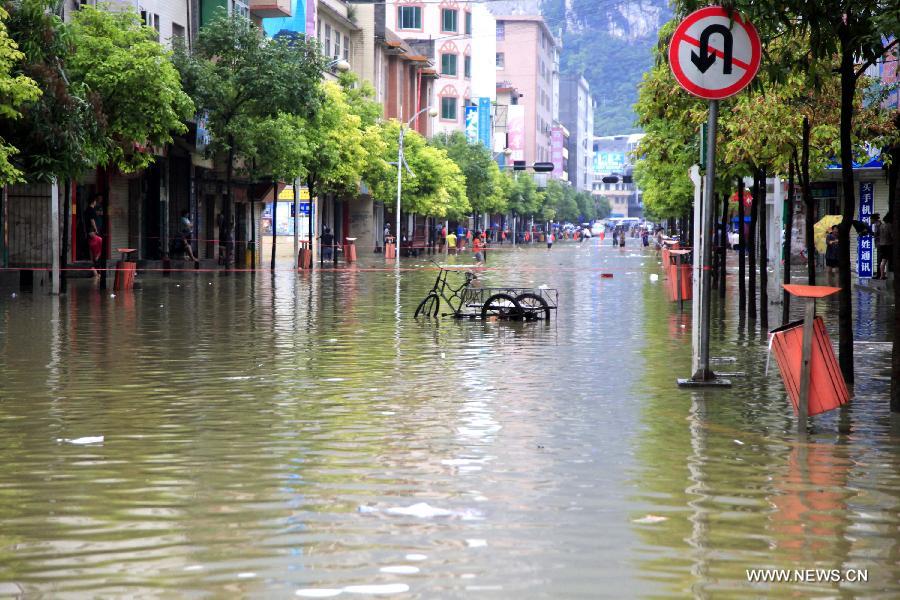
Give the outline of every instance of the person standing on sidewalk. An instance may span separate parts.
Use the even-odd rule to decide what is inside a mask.
[[[888,277],[888,272],[892,270],[893,236],[893,228],[892,224],[893,218],[893,214],[889,212],[885,217],[883,224],[879,222],[879,235],[876,236],[876,243],[878,251],[878,271],[876,279],[886,280]]]
[[[826,244],[825,259],[828,279],[837,274],[837,270],[839,266],[839,248],[838,227],[834,224],[825,237]]]
[[[88,240],[88,247],[92,265],[92,274],[95,279],[100,279],[100,274],[98,270],[100,266],[100,257],[102,253],[103,239],[100,235],[99,220],[96,207],[98,199],[101,195],[95,194],[90,199],[82,217],[85,230]]]

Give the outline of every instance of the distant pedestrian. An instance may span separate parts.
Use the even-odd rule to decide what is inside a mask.
[[[329,261],[333,260],[334,246],[334,236],[331,232],[329,227],[325,227],[323,233],[320,237],[322,254],[323,260]]]
[[[440,230],[438,239],[439,245],[439,253],[443,253],[445,248],[447,233],[447,228],[443,225]]]
[[[643,247],[649,247],[649,233],[648,229],[644,228],[641,232],[641,238]]]
[[[190,219],[190,211],[186,209],[181,212],[179,237],[176,241],[176,253],[182,257],[186,254],[191,262],[196,263],[197,261],[193,253],[192,245],[193,231],[193,225]]]
[[[837,275],[837,270],[839,266],[839,245],[838,228],[835,224],[826,235],[826,242],[825,261],[829,278],[833,275]]]
[[[553,233],[548,231],[546,235],[546,240],[547,248],[549,251],[552,247],[554,241],[554,237]]]
[[[452,231],[447,234],[446,238],[447,250],[448,254],[456,254],[457,238],[456,233],[455,235]]]
[[[472,249],[473,253],[476,264],[482,264],[484,261],[484,257],[482,251],[484,245],[481,237],[482,236],[478,235],[473,238]]]
[[[620,233],[619,240],[619,247],[623,249],[626,245],[626,232],[624,228],[623,228]]]
[[[87,238],[89,252],[92,265],[92,274],[94,278],[99,279],[100,257],[102,253],[103,239],[100,235],[99,218],[97,212],[97,203],[100,197],[99,193],[90,197],[82,218],[83,224]]]
[[[878,268],[877,279],[887,280],[888,276],[888,272],[893,270],[892,263],[893,246],[894,242],[893,237],[893,214],[889,211],[884,218],[883,224],[880,224],[880,234],[877,239],[878,255]]]
[[[391,233],[390,224],[386,223],[383,230],[383,245],[390,243],[390,238],[392,237]]]

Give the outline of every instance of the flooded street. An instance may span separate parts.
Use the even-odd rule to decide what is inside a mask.
[[[678,390],[674,379],[690,375],[690,314],[667,301],[656,254],[631,241],[625,251],[591,242],[489,252],[484,284],[558,288],[560,309],[549,324],[412,319],[413,311],[437,275],[425,258],[404,260],[399,283],[379,255],[357,269],[316,273],[147,275],[140,290],[112,296],[79,279],[62,298],[1,290],[0,318],[0,597],[350,597],[378,594],[407,598],[576,598],[777,596],[900,597],[900,420],[888,413],[889,340],[886,335],[890,298],[857,290],[857,395],[847,408],[811,419],[811,435],[801,440],[774,360],[766,376],[766,336],[739,333],[734,298],[713,307],[713,357],[735,357],[718,368],[742,373],[731,390]],[[748,584],[746,569],[867,569],[868,583]],[[837,302],[821,302],[826,322],[836,340]],[[769,313],[773,329],[780,321],[780,305]],[[472,263],[470,255],[446,262]]]

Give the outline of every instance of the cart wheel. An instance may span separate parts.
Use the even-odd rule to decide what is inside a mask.
[[[524,315],[522,308],[513,296],[502,293],[498,293],[489,297],[482,307],[481,317],[484,321],[491,317],[496,317],[500,319],[521,319]]]
[[[523,309],[526,319],[533,320],[541,319],[550,320],[550,310],[549,305],[545,299],[540,295],[532,292],[528,292],[518,295],[515,299]]]
[[[427,317],[425,318],[437,317],[438,315],[440,304],[440,300],[436,294],[429,294],[419,305],[416,310],[414,316],[416,319],[420,316]]]

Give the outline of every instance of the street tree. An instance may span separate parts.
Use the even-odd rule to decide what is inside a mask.
[[[435,147],[442,148],[461,170],[466,179],[466,194],[474,214],[502,212],[507,207],[499,182],[499,167],[492,157],[490,150],[480,143],[469,142],[463,133],[458,131],[450,134],[440,134],[434,137],[431,142]]]
[[[251,123],[272,118],[280,114],[295,115],[306,118],[311,130],[322,131],[313,125],[312,118],[322,104],[322,90],[319,83],[326,62],[316,41],[299,35],[284,35],[268,40],[257,25],[239,14],[227,15],[223,12],[201,28],[191,50],[181,43],[175,47],[174,62],[181,75],[183,85],[199,110],[207,115],[211,137],[207,152],[225,157],[227,197],[222,216],[230,222],[233,212],[233,180],[237,158],[244,158],[249,149],[243,143],[252,141],[244,135]]]
[[[304,166],[310,153],[306,138],[306,123],[302,116],[280,113],[274,117],[263,119],[251,119],[247,124],[243,142],[245,158],[242,170],[251,181],[264,181],[271,182],[273,189],[272,217],[273,227],[277,220],[277,189],[280,181],[293,182],[305,175]],[[273,231],[272,239],[271,268],[274,271],[277,246],[277,234]]]
[[[75,37],[57,13],[57,2],[53,0],[19,0],[5,4],[9,15],[6,23],[10,38],[16,43],[21,54],[12,68],[12,74],[26,76],[34,80],[43,93],[20,107],[21,118],[4,119],[5,141],[19,150],[10,160],[28,181],[45,182],[77,178],[103,161],[106,145],[100,97],[69,72],[68,62],[75,49]]]
[[[5,21],[10,15],[0,6],[0,122],[12,121],[21,118],[20,110],[23,104],[37,100],[42,93],[34,80],[20,72],[16,73],[15,67],[25,56],[18,48],[17,44],[9,37]],[[4,134],[0,133],[0,187],[23,180],[23,173],[10,162],[11,156],[18,153],[18,149],[7,141]]]
[[[75,47],[68,61],[68,68],[72,79],[80,82],[96,97],[101,113],[105,141],[99,164],[116,168],[125,173],[144,168],[155,160],[155,150],[171,142],[173,133],[182,133],[187,130],[184,122],[192,116],[194,109],[192,101],[182,88],[178,72],[170,60],[170,53],[156,39],[156,32],[151,28],[142,25],[138,14],[131,8],[113,11],[87,6],[74,14],[71,29]]]

